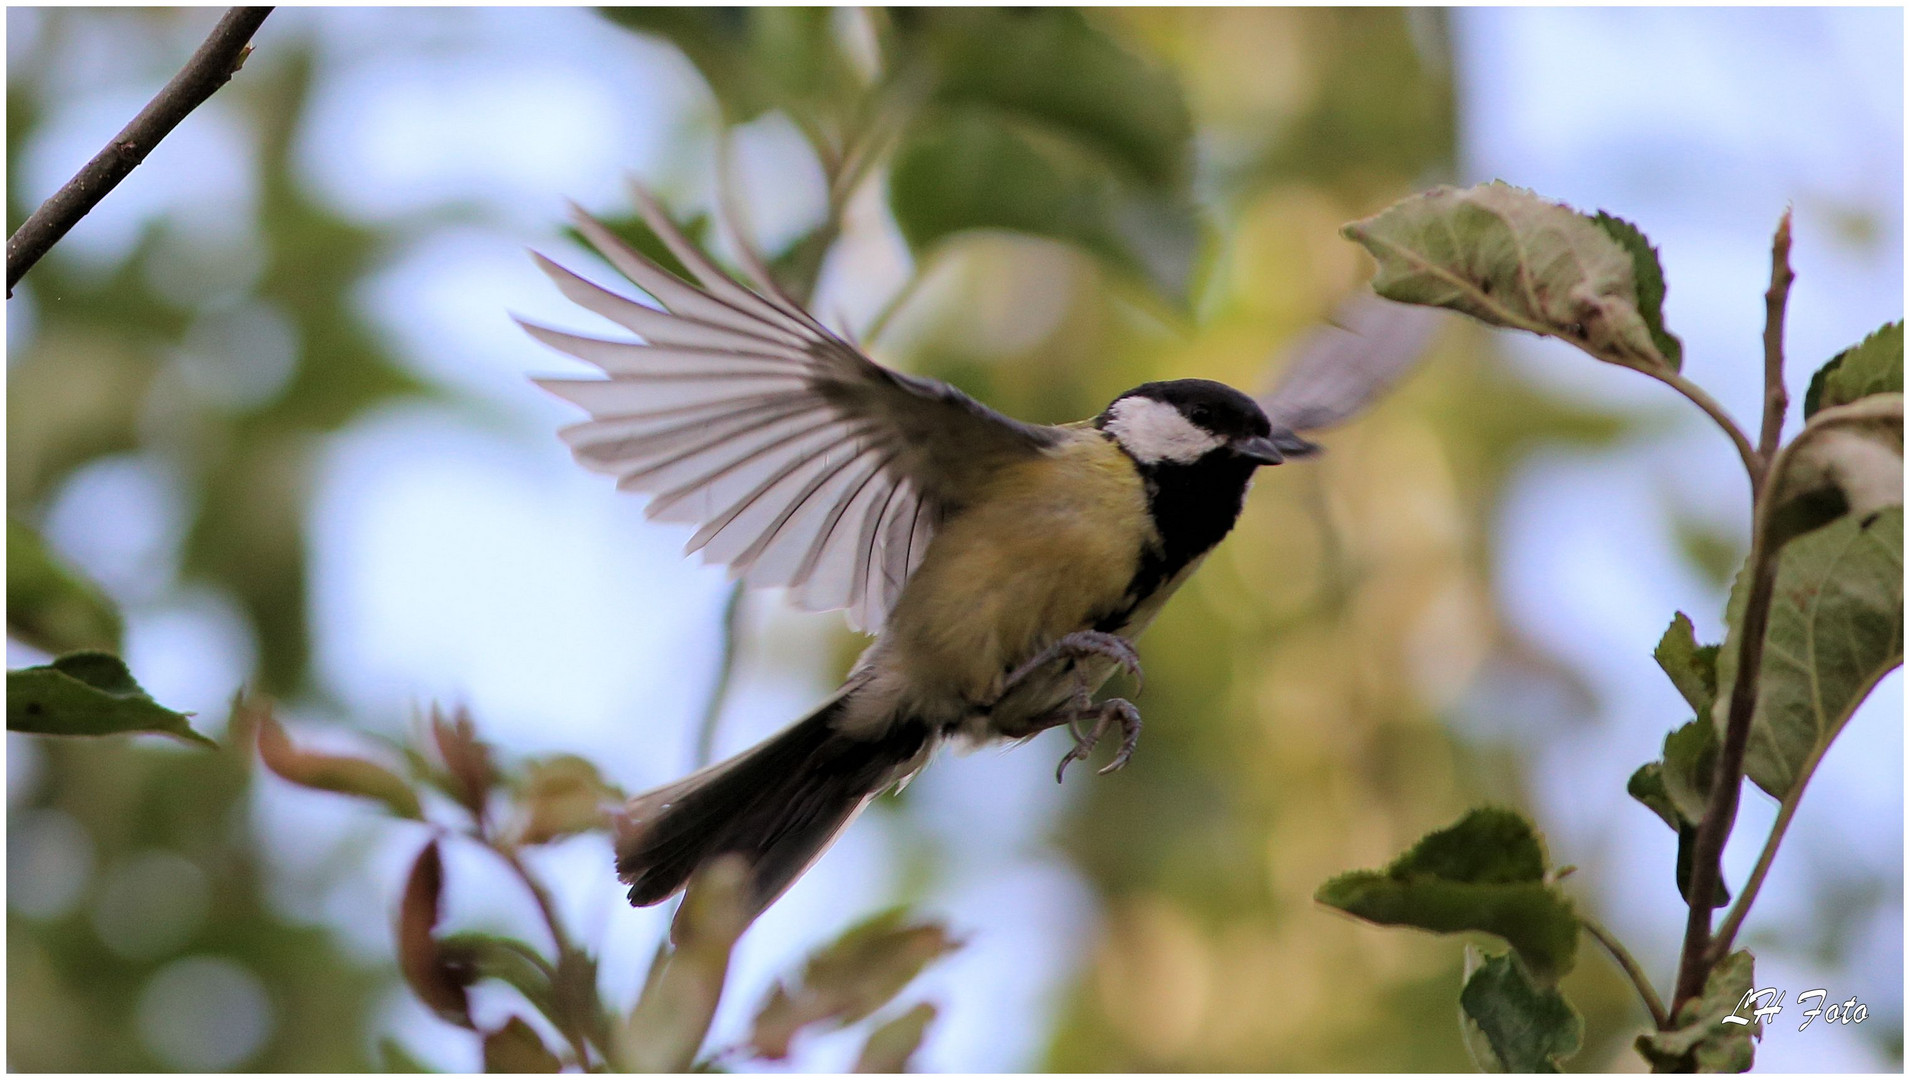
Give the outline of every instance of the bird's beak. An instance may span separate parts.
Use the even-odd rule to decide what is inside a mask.
[[[1230,447],[1236,456],[1264,465],[1281,464],[1287,457],[1271,438],[1263,436],[1256,436],[1234,441]]]

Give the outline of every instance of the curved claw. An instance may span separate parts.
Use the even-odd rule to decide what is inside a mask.
[[[1068,722],[1076,743],[1059,762],[1056,771],[1057,784],[1063,781],[1066,767],[1074,761],[1085,759],[1097,745],[1110,723],[1118,721],[1123,733],[1123,744],[1111,762],[1097,771],[1097,775],[1107,775],[1125,767],[1137,746],[1142,726],[1138,710],[1133,704],[1124,699],[1114,698],[1103,702],[1094,712],[1095,722],[1091,730],[1083,733],[1079,725],[1082,714],[1073,715]]]
[[[1098,775],[1107,775],[1122,768],[1127,764],[1138,744],[1142,726],[1138,709],[1126,700],[1116,698],[1105,702],[1103,707],[1120,723],[1123,733],[1123,745],[1111,762],[1098,771]]]

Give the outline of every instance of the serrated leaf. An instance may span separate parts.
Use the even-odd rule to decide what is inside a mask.
[[[1739,1006],[1753,987],[1753,956],[1747,951],[1737,952],[1720,961],[1711,971],[1702,993],[1679,1009],[1672,1030],[1640,1035],[1634,1045],[1657,1072],[1747,1072],[1754,1059],[1753,1037],[1761,1034],[1761,1026],[1755,1017],[1738,1013]],[[1743,1025],[1724,1023],[1724,1016],[1739,1015],[1753,1022]]]
[[[1822,408],[1848,404],[1873,393],[1903,393],[1903,322],[1899,321],[1885,325],[1857,345],[1836,355],[1814,374],[1804,399],[1803,413],[1807,422]]]
[[[441,916],[443,868],[437,840],[430,841],[413,862],[401,900],[397,931],[398,960],[402,975],[418,998],[444,1020],[470,1028],[471,1024],[466,988],[473,977],[469,969],[457,964],[445,955],[434,935]]]
[[[382,766],[361,758],[303,750],[293,743],[265,703],[253,701],[240,706],[254,710],[256,718],[258,748],[261,761],[277,776],[300,786],[377,800],[399,817],[419,819],[423,816],[418,794],[406,780]]]
[[[1467,189],[1443,187],[1407,198],[1376,215],[1344,226],[1341,233],[1366,247],[1379,263],[1374,290],[1392,300],[1449,308],[1496,325],[1560,338],[1605,361],[1652,372],[1667,372],[1675,367],[1657,346],[1642,309],[1632,254],[1593,219],[1520,188],[1494,181]]]
[[[878,1027],[871,1033],[853,1069],[856,1073],[894,1074],[909,1071],[910,1059],[920,1047],[928,1026],[937,1015],[937,1008],[931,1003],[921,1003]]]
[[[1679,370],[1682,360],[1682,342],[1665,328],[1662,309],[1666,286],[1657,250],[1636,226],[1622,218],[1600,211],[1593,218],[1594,222],[1624,248],[1632,258],[1640,313],[1649,329],[1655,345],[1673,370]]]
[[[1123,183],[1092,150],[1042,132],[970,111],[955,111],[916,125],[898,150],[889,177],[891,207],[904,237],[917,253],[946,238],[969,230],[1004,229],[1065,241],[1146,282],[1177,303],[1187,299],[1199,237],[1198,222],[1187,200]]]
[[[542,1039],[530,1025],[521,1018],[513,1016],[500,1028],[485,1035],[483,1042],[483,1063],[485,1073],[552,1073],[561,1071],[562,1064],[559,1058],[546,1047]]]
[[[10,635],[49,654],[59,654],[82,650],[119,651],[123,629],[116,606],[83,575],[53,555],[38,532],[9,515],[7,522],[6,576],[7,580],[7,626]]]
[[[725,856],[708,865],[692,879],[672,926],[673,951],[661,958],[615,1041],[618,1064],[625,1071],[654,1072],[683,1072],[689,1069],[707,1034],[724,987],[732,949],[751,918],[747,893],[747,867],[739,856]]]
[[[750,1041],[759,1055],[776,1061],[787,1057],[792,1039],[804,1027],[815,1026],[837,1027],[856,1022],[884,1006],[932,961],[961,945],[937,923],[908,924],[902,911],[894,908],[855,925],[807,961],[800,981],[793,989],[779,982],[755,1019]]]
[[[606,826],[608,809],[623,799],[623,792],[604,780],[594,764],[578,756],[565,754],[531,761],[521,770],[514,797],[519,817],[512,833],[520,844],[536,844]]]
[[[1575,960],[1579,923],[1568,898],[1546,879],[1546,861],[1539,835],[1520,814],[1503,808],[1475,809],[1453,826],[1428,835],[1383,871],[1357,871],[1338,876],[1316,890],[1315,900],[1377,924],[1409,926],[1441,933],[1475,930],[1496,934],[1511,943],[1537,978],[1549,983],[1570,970]]]
[[[137,683],[122,660],[108,652],[82,651],[63,656],[46,665],[7,672],[7,730],[41,735],[84,736],[145,733],[165,734],[211,748],[218,744],[189,727],[189,716],[158,705]]]
[[[1465,954],[1465,978],[1459,1002],[1468,1051],[1480,1071],[1492,1073],[1557,1073],[1559,1062],[1580,1049],[1584,1021],[1554,986],[1538,986],[1515,953],[1485,956],[1469,945]]]
[[[1654,651],[1654,658],[1698,716],[1707,716],[1714,703],[1717,691],[1717,666],[1718,644],[1698,646],[1692,621],[1682,612],[1677,612]]]
[[[1758,683],[1758,697],[1745,758],[1746,774],[1768,793],[1780,799],[1807,780],[1816,763],[1875,684],[1903,661],[1903,510],[1885,509],[1867,524],[1854,514],[1791,541],[1781,551]],[[1719,678],[1724,689],[1712,718],[1721,731],[1726,720],[1740,647],[1738,636],[1749,579],[1746,573],[1732,593],[1727,619],[1731,632],[1720,655]]]

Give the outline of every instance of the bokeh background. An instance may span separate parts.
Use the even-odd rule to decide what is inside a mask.
[[[524,380],[568,365],[523,336],[507,313],[593,331],[530,265],[526,244],[604,276],[562,233],[563,198],[622,215],[624,174],[640,175],[684,213],[710,209],[723,145],[757,241],[779,254],[827,212],[820,168],[784,109],[727,125],[700,73],[675,46],[578,9],[280,9],[241,74],[183,125],[7,301],[7,506],[123,606],[128,662],[149,691],[217,736],[242,682],[275,693],[303,739],[362,749],[364,732],[404,738],[427,702],[463,702],[507,754],[579,752],[633,791],[683,773],[722,650],[724,577],[677,553],[687,530],[643,522],[640,501],[575,468],[551,431],[573,416]],[[1671,882],[1674,837],[1622,790],[1685,709],[1648,654],[1675,609],[1717,640],[1727,584],[1746,548],[1747,485],[1725,440],[1662,386],[1551,344],[1453,323],[1424,371],[1311,463],[1267,473],[1237,530],[1145,638],[1147,736],[1125,772],[1052,782],[1062,738],[942,760],[863,820],[742,941],[714,1042],[735,1041],[772,980],[854,920],[899,902],[967,937],[910,992],[942,1006],[917,1064],[942,1071],[1464,1069],[1455,1013],[1460,943],[1351,923],[1310,902],[1326,876],[1379,863],[1482,800],[1528,808],[1575,892],[1668,984],[1684,914]],[[1903,22],[1900,10],[1120,10],[1084,16],[1150,68],[1192,116],[1203,233],[1190,318],[1075,246],[1001,232],[954,239],[917,266],[872,175],[821,268],[818,311],[860,331],[912,280],[874,349],[886,362],[950,379],[1016,416],[1072,420],[1144,378],[1198,375],[1261,386],[1289,343],[1369,273],[1335,228],[1425,184],[1503,179],[1636,221],[1661,248],[1688,373],[1742,419],[1756,416],[1769,231],[1787,203],[1797,210],[1789,346],[1794,403],[1815,366],[1903,311]],[[74,743],[7,737],[8,1066],[28,1070],[362,1069],[388,1063],[383,1044],[438,1069],[475,1069],[477,1044],[412,1001],[396,976],[390,927],[403,872],[425,835],[346,798],[292,788],[244,762],[151,739]],[[1762,1068],[1887,1071],[1902,1068],[1903,695],[1900,673],[1889,677],[1827,756],[1746,930],[1761,984],[1865,1001],[1862,1026],[1767,1031]],[[7,10],[7,200],[11,228],[118,130],[211,28],[214,10]],[[802,615],[756,594],[740,608],[737,679],[715,741],[725,753],[770,732],[826,694],[860,646],[835,615]],[[601,954],[605,993],[630,1002],[669,914],[624,906],[601,834],[533,853],[568,918]],[[1588,1019],[1577,1069],[1637,1068],[1627,1045],[1644,1016],[1605,958],[1588,947],[1565,989]],[[448,923],[537,936],[530,903],[479,854],[449,851]],[[1751,794],[1725,862],[1734,885],[1747,874],[1775,806]],[[846,1068],[857,1033],[804,1039],[789,1068]],[[853,47],[882,15],[836,12],[827,28]],[[515,1008],[501,989],[478,999],[493,1019]],[[42,658],[9,639],[9,667]]]

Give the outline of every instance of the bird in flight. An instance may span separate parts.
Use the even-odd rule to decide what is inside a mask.
[[[1146,383],[1117,396],[1097,417],[1056,427],[1014,421],[943,382],[885,368],[819,322],[777,285],[759,258],[742,245],[747,287],[699,252],[644,190],[634,191],[643,220],[696,281],[685,281],[634,249],[581,209],[572,208],[580,233],[660,309],[603,288],[533,252],[564,296],[638,337],[607,341],[518,320],[537,341],[600,368],[605,378],[536,380],[589,415],[560,432],[579,463],[649,497],[647,517],[697,526],[687,546],[751,586],[781,586],[802,609],[846,611],[852,627],[876,636],[839,689],[811,713],[741,754],[634,798],[614,816],[617,869],[634,905],[658,904],[683,888],[698,869],[726,854],[743,858],[751,917],[775,901],[876,795],[918,772],[940,744],[1022,740],[1064,724],[1075,739],[1056,776],[1115,731],[1120,743],[1103,774],[1123,767],[1137,748],[1142,720],[1131,701],[1093,696],[1117,669],[1142,677],[1134,640],[1234,525],[1256,470],[1319,451],[1303,434],[1348,420],[1399,378],[1421,352],[1430,328],[1421,310],[1365,298],[1299,348],[1280,386],[1262,402],[1221,383],[1196,378]]]

